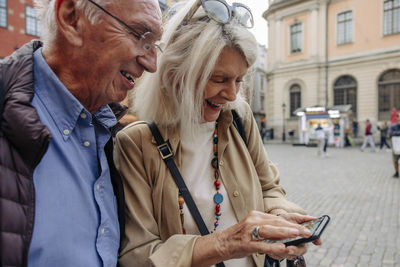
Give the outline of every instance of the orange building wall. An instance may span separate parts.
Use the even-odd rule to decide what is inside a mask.
[[[330,5],[328,18],[329,22],[329,57],[332,58],[346,56],[353,54],[361,54],[365,52],[371,53],[371,51],[378,50],[382,50],[388,48],[400,48],[399,38],[399,34],[384,36],[383,33],[383,1],[368,1],[368,5],[365,0],[350,0],[346,1],[332,2]],[[342,12],[353,10],[353,42],[348,44],[341,45],[337,45],[337,15]]]
[[[303,13],[292,17],[284,19],[283,23],[285,31],[284,41],[285,47],[285,61],[304,59],[308,58],[308,33],[309,29],[308,24],[309,13]],[[290,26],[296,22],[296,21],[302,23],[303,31],[303,49],[301,52],[295,53],[291,53],[290,48],[291,43]]]
[[[25,5],[33,6],[33,0],[8,0],[8,28],[4,28],[0,27],[0,58],[3,58],[9,55],[16,49],[20,47],[25,43],[32,39],[38,39],[38,37],[30,35],[25,34]]]

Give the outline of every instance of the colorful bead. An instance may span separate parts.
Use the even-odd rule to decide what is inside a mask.
[[[217,192],[214,196],[214,198],[213,198],[215,203],[218,204],[222,203],[223,202],[223,198],[222,194],[218,193]]]
[[[216,124],[213,137],[213,154],[214,156],[211,161],[211,165],[214,169],[214,180],[215,178],[214,184],[216,191],[216,192],[213,198],[215,205],[215,218],[214,227],[212,232],[216,231],[216,229],[219,225],[219,221],[221,217],[221,207],[220,205],[223,201],[223,196],[219,191],[221,184],[219,180],[219,175],[218,166],[219,168],[218,159],[218,122],[216,122]],[[182,228],[183,235],[187,233],[184,227],[184,217],[183,210],[184,198],[180,195],[179,194],[178,199]]]
[[[179,205],[183,205],[184,203],[184,199],[181,195],[180,197],[179,195],[178,200]]]

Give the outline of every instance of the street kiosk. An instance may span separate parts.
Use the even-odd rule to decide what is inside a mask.
[[[337,147],[343,147],[344,145],[345,132],[348,127],[349,121],[349,116],[351,113],[351,105],[339,105],[326,108],[322,106],[317,106],[297,109],[293,112],[299,119],[298,127],[299,137],[299,144],[309,145],[317,141],[315,130],[318,126],[319,123],[325,130],[328,135],[328,144],[333,144]]]

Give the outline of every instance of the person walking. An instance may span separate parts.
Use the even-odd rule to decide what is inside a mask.
[[[293,258],[306,252],[306,246],[286,246],[264,242],[263,239],[279,239],[291,235],[308,235],[306,230],[298,223],[311,220],[300,207],[286,199],[277,168],[267,157],[253,113],[241,94],[248,70],[255,62],[257,55],[257,41],[246,27],[251,27],[253,19],[250,9],[241,3],[234,3],[231,7],[223,1],[207,1],[193,0],[182,3],[165,25],[162,40],[166,45],[160,58],[158,71],[151,75],[145,75],[136,89],[133,107],[141,121],[129,125],[118,133],[116,139],[115,162],[123,180],[126,200],[126,229],[119,261],[121,266],[191,267],[200,266],[213,266],[223,261],[227,266],[264,267],[265,253],[276,259]],[[198,207],[198,216],[191,216],[192,206]],[[202,217],[202,227],[197,227]],[[188,191],[192,197],[192,201],[187,196]],[[183,189],[182,182],[188,187]]]
[[[135,85],[135,81],[144,71],[155,72],[157,59],[157,42],[161,34],[162,14],[157,0],[126,0],[122,1],[94,0],[36,0],[37,14],[41,21],[42,39],[29,42],[9,56],[0,61],[0,87],[5,99],[1,120],[0,143],[0,266],[98,266],[115,267],[117,263],[120,238],[125,224],[123,220],[124,203],[122,183],[113,163],[112,155],[113,142],[110,129],[125,112],[127,107],[118,104]]]
[[[265,139],[267,131],[266,126],[266,120],[267,122],[265,115],[261,120],[260,127],[261,125],[260,132],[261,138],[263,142],[264,143],[265,143],[264,139]]]
[[[353,137],[356,138],[358,137],[359,125],[358,121],[355,119],[353,119],[352,124]]]
[[[316,138],[318,141],[318,148],[317,155],[321,157],[323,157],[325,156],[326,148],[325,143],[326,137],[326,133],[324,129],[319,122],[316,129],[315,127],[315,132]]]
[[[400,116],[398,115],[396,123],[392,125],[389,129],[389,136],[391,137],[392,143],[392,156],[393,164],[395,172],[393,176],[395,178],[399,178],[399,169],[400,149]]]
[[[389,144],[387,143],[389,128],[387,122],[388,121],[384,121],[382,126],[378,126],[378,130],[380,131],[380,150],[382,150],[383,146],[386,146],[388,150],[389,149],[391,148]]]
[[[373,138],[373,131],[374,133],[373,127],[369,119],[367,119],[365,123],[366,125],[365,130],[365,134],[362,146],[361,147],[361,151],[364,151],[368,143],[370,145],[372,153],[373,152],[375,152],[375,144]]]

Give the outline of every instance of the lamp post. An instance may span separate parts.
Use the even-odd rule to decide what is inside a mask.
[[[282,141],[285,142],[286,140],[285,122],[285,116],[286,104],[284,103],[282,103],[282,121],[283,119],[282,127],[283,127],[282,131],[283,129],[282,134]]]

